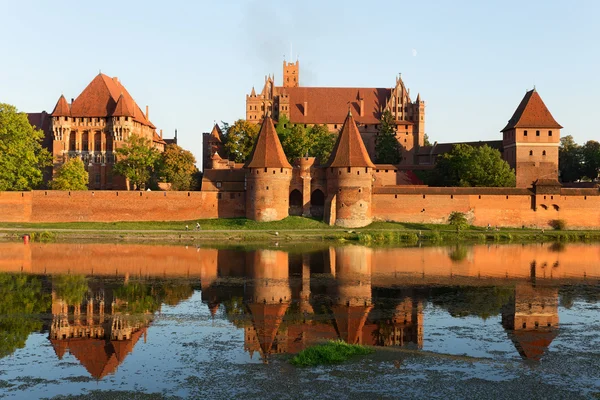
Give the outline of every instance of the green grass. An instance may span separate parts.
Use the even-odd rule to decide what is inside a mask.
[[[352,345],[340,340],[335,341],[330,341],[324,344],[309,347],[302,351],[291,359],[290,363],[296,366],[301,367],[340,363],[354,356],[370,354],[374,351],[370,348],[360,345]]]

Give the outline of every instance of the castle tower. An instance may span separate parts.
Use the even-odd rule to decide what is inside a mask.
[[[284,153],[271,117],[265,117],[258,135],[253,151],[245,165],[246,171],[246,217],[258,221],[273,221],[280,220],[288,216],[289,210],[289,189],[292,176],[292,168]]]
[[[60,165],[69,159],[64,155],[69,149],[69,142],[71,130],[71,113],[70,106],[63,95],[61,95],[52,113],[52,133],[53,137],[52,152],[54,166],[53,171]]]
[[[350,110],[338,137],[327,166],[326,176],[327,180],[327,188],[329,195],[325,205],[325,219],[331,225],[337,225],[345,227],[361,227],[372,223],[372,175],[374,166],[368,154]]]
[[[291,62],[287,63],[284,59],[283,64],[283,87],[299,87],[299,63],[298,59],[295,63]]]
[[[424,146],[425,128],[425,102],[421,100],[419,93],[416,99],[414,108],[415,114],[415,118],[414,132],[416,147]],[[414,160],[415,165],[417,160]],[[415,150],[415,154],[417,153]]]
[[[215,124],[212,129],[210,133],[203,133],[203,169],[207,169],[214,168],[213,163],[213,157],[217,152],[221,157],[221,155],[226,156],[224,144],[224,137],[222,132],[218,125],[219,124]]]
[[[506,126],[502,131],[503,137],[504,158],[516,172],[516,187],[529,187],[538,179],[549,179],[558,180],[558,155],[560,139],[560,130],[562,126],[557,123],[542,100],[537,91],[534,89],[527,92]]]

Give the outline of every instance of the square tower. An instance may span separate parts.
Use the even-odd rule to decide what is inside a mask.
[[[291,62],[289,63],[284,60],[283,63],[283,87],[299,87],[299,62],[298,59],[295,63]]]

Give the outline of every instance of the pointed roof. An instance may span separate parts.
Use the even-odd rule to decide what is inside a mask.
[[[349,111],[341,131],[338,137],[328,163],[328,167],[334,167],[338,168],[345,167],[368,167],[373,168],[375,167],[368,154],[351,112]]]
[[[548,128],[561,129],[562,125],[558,124],[544,103],[537,91],[534,89],[527,92],[506,126],[501,132],[517,128]]]
[[[53,118],[54,117],[65,116],[70,116],[71,112],[70,107],[65,98],[64,95],[61,95],[52,113]]]
[[[540,329],[538,330],[516,330],[509,334],[517,350],[523,359],[539,361],[547,351],[551,343],[557,334],[555,330],[551,329]]]
[[[417,94],[416,103],[420,103],[421,99],[420,101],[420,93]]]
[[[252,315],[252,320],[261,349],[264,355],[270,354],[274,342],[280,325],[287,310],[289,305],[288,303],[269,304],[259,303],[248,304],[248,307]]]
[[[66,351],[68,348],[68,342],[64,340],[50,339],[50,341],[54,349],[55,353],[59,359],[60,360],[62,360]]]
[[[252,88],[251,95],[249,96],[253,97],[256,97],[256,94],[254,86]]]
[[[224,138],[224,137],[220,128],[218,125],[219,124],[215,124],[212,129],[210,135],[213,138],[217,141],[219,142],[223,142]]]
[[[368,315],[373,306],[349,306],[337,305],[332,307],[337,330],[340,339],[350,344],[359,344],[358,341]]]
[[[272,120],[270,117],[265,117],[262,124],[252,152],[248,160],[245,165],[245,168],[292,168],[287,159],[282,147]]]
[[[112,78],[100,73],[91,82],[73,102],[71,106],[71,115],[74,117],[108,117],[112,116],[120,96],[122,94],[129,110],[132,114],[133,119],[141,124],[155,128],[155,126],[147,119],[142,111],[125,88],[116,77]]]
[[[222,160],[222,159],[218,153],[219,152],[215,152],[211,158],[211,160]]]
[[[122,93],[121,93],[116,104],[115,109],[112,114],[112,116],[125,116],[132,117],[133,113],[129,110],[126,100]]]

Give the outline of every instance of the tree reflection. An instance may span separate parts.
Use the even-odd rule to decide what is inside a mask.
[[[460,317],[475,316],[486,319],[500,314],[502,306],[510,302],[514,295],[514,289],[510,287],[504,287],[496,286],[494,287],[445,287],[433,289],[433,304],[447,310],[452,317]]]
[[[59,275],[53,277],[52,281],[56,295],[68,304],[73,305],[81,304],[85,298],[85,297],[88,292],[88,282],[86,277],[81,275]]]
[[[0,358],[10,355],[16,350],[24,347],[29,334],[42,328],[42,322],[38,315],[47,311],[50,306],[50,295],[42,293],[42,285],[40,279],[31,276],[6,274],[0,274]]]

